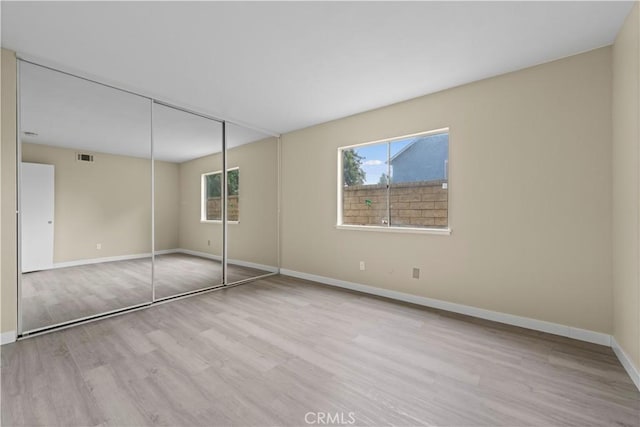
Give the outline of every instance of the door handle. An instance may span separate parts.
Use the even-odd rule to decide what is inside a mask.
[[[50,220],[49,219],[48,224],[52,224],[52,221]]]

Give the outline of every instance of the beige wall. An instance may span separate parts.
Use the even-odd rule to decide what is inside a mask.
[[[611,47],[606,47],[582,54],[283,135],[282,140],[282,268],[329,277],[607,333],[612,331],[611,252],[611,226],[611,195]],[[336,228],[337,147],[425,131],[450,127],[450,236],[341,230]],[[412,266],[423,269],[420,280],[411,279]],[[359,260],[366,261],[367,271],[359,271]]]
[[[1,185],[1,195],[0,228],[1,232],[0,289],[0,332],[17,331],[17,258],[16,245],[17,239],[16,232],[17,228],[16,219],[16,61],[14,52],[2,49],[1,54],[1,139],[1,169],[0,173]]]
[[[239,224],[228,224],[228,257],[233,259],[271,266],[277,266],[277,139],[269,138],[264,140],[234,148],[228,151],[227,163],[229,168],[240,167]],[[221,155],[215,154],[180,164],[180,215],[179,248],[220,255],[222,228],[220,223],[204,223],[200,222],[201,174],[221,170]]]
[[[154,165],[155,181],[155,250],[167,250],[179,248],[179,233],[180,189],[179,181],[180,176],[178,163],[165,162],[156,160]]]
[[[640,53],[640,24],[639,7],[637,2],[620,32],[613,47],[613,106],[612,110],[613,124],[613,245],[614,337],[634,363],[640,370],[640,226],[639,222],[640,216],[640,141],[639,123],[640,75],[639,59]]]
[[[150,161],[146,159],[100,153],[95,153],[95,163],[78,162],[75,158],[77,150],[41,145],[22,143],[22,159],[26,162],[50,164],[55,165],[54,263],[86,259],[151,253],[151,196]],[[157,249],[173,249],[177,243],[177,185],[168,185],[178,177],[178,165],[156,161],[156,176],[163,191],[158,194],[156,218],[158,222],[157,235]],[[98,243],[102,245],[101,249],[95,248]]]

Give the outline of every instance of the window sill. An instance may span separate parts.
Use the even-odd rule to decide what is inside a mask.
[[[336,225],[336,229],[347,230],[369,231],[378,232],[404,233],[419,234],[446,235],[450,235],[453,231],[449,228],[444,229],[428,228],[404,227],[385,227],[375,226],[353,225],[345,225],[340,224]]]
[[[222,221],[220,220],[200,220],[200,223],[205,223],[218,224],[222,224]],[[241,222],[237,221],[227,221],[227,224],[238,224]]]

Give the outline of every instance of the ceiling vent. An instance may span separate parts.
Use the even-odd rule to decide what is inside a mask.
[[[79,161],[83,162],[87,162],[91,163],[94,162],[94,156],[91,154],[80,153],[76,153],[76,160]]]

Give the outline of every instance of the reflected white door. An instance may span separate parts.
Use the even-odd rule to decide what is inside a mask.
[[[21,255],[22,272],[29,272],[39,270],[49,269],[53,267],[54,229],[53,223],[54,217],[54,165],[27,163],[22,162],[21,167]]]

